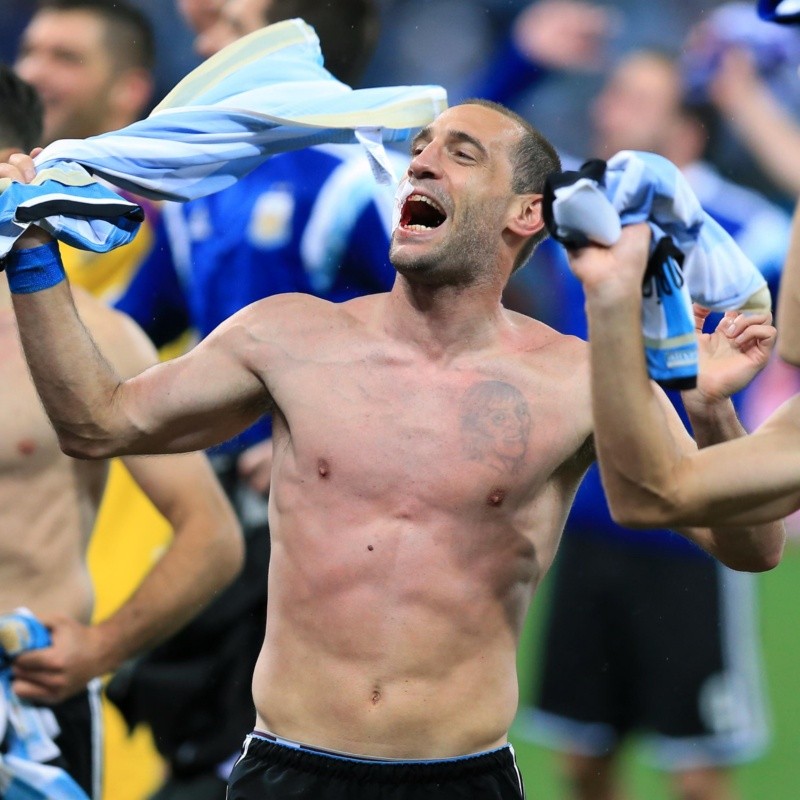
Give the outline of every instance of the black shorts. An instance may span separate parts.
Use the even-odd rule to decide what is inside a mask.
[[[594,756],[609,754],[629,733],[643,734],[654,766],[670,770],[737,763],[761,754],[768,740],[755,613],[754,576],[729,570],[711,558],[677,553],[588,534],[570,533],[564,537],[555,568],[549,615],[541,648],[543,664],[533,712],[522,715],[523,729],[539,742],[560,750]]]
[[[512,748],[507,746],[481,754],[444,760],[420,761],[391,761],[356,758],[284,742],[266,740],[260,733],[246,737],[242,755],[234,767],[229,780],[227,800],[428,800],[524,800],[524,791]]]
[[[92,800],[100,800],[102,793],[102,718],[99,681],[94,679],[84,691],[55,706],[51,707],[61,731],[54,740],[61,751],[60,757],[49,763],[62,768],[80,785]]]

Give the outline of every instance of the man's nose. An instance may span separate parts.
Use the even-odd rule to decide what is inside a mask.
[[[438,151],[433,142],[431,142],[421,148],[412,158],[409,165],[408,172],[410,177],[419,178],[434,178],[439,176],[441,169]]]
[[[36,88],[46,74],[46,69],[45,60],[40,56],[30,54],[20,57],[14,65],[14,70],[21,79],[32,85]]]

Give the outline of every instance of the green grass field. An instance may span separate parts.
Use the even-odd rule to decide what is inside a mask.
[[[761,628],[767,684],[773,723],[773,740],[767,753],[760,761],[737,769],[736,778],[742,800],[799,800],[800,790],[800,542],[791,542],[779,568],[758,577]],[[563,800],[565,796],[556,771],[553,754],[514,735],[512,729],[512,739],[524,779],[529,800]],[[632,800],[670,800],[663,775],[642,765],[633,746],[624,755],[622,770]],[[524,702],[528,699],[525,693],[532,682],[539,628],[548,599],[546,580],[529,617],[520,651],[520,680]]]

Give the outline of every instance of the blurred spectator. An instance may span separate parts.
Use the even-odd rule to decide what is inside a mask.
[[[15,66],[16,72],[37,89],[45,108],[43,144],[65,138],[84,138],[124,127],[142,114],[151,96],[153,88],[152,70],[154,62],[152,30],[146,17],[131,7],[120,4],[110,5],[99,0],[44,0],[24,30]]]
[[[767,742],[767,717],[761,685],[753,576],[732,571],[714,562],[671,531],[628,531],[611,521],[596,466],[586,475],[569,517],[554,576],[554,589],[543,647],[544,665],[534,713],[527,716],[529,733],[565,754],[565,768],[574,798],[618,797],[617,759],[627,738],[637,735],[647,743],[652,763],[669,774],[675,798],[734,798],[729,767],[760,755]],[[668,157],[681,168],[707,211],[722,224],[776,287],[788,240],[788,217],[760,196],[726,181],[702,160],[709,124],[707,110],[686,105],[678,62],[660,52],[639,52],[621,60],[593,107],[594,153],[605,158],[622,149],[645,149]],[[581,295],[572,276],[564,272],[564,280],[573,283],[572,299],[556,326],[586,338]]]
[[[772,183],[789,197],[796,198],[800,193],[800,159],[787,158],[787,154],[800,151],[800,119],[797,114],[797,108],[784,103],[761,74],[750,53],[739,48],[722,54],[710,85],[709,96],[711,100],[729,122],[731,130],[738,140],[738,149],[746,151]],[[800,82],[795,87],[800,100]]]
[[[37,89],[44,104],[44,134],[40,145],[64,138],[84,138],[124,127],[143,115],[151,98],[153,87],[152,66],[154,57],[152,29],[146,16],[123,1],[110,4],[100,0],[43,0],[24,31],[15,67],[17,73]],[[103,254],[62,248],[65,266],[72,282],[107,300],[113,299],[124,287],[153,244],[153,228],[158,212],[154,204],[136,196],[135,201],[144,207],[147,218],[134,241],[128,246]]]
[[[714,162],[727,175],[734,175],[737,180],[756,187],[788,205],[800,191],[800,163],[785,159],[785,153],[797,148],[796,139],[791,132],[800,117],[800,80],[797,75],[797,65],[800,61],[800,31],[795,27],[780,26],[759,19],[752,2],[729,2],[721,6],[691,29],[683,55],[683,64],[687,83],[693,98],[715,103],[724,121],[710,155]]]
[[[453,99],[468,96],[472,77],[512,35],[531,4],[525,0],[382,0],[382,36],[374,59],[365,77],[365,85],[435,83],[444,85]],[[592,98],[601,88],[605,72],[615,60],[627,53],[647,46],[677,50],[681,47],[689,28],[718,4],[719,0],[660,0],[644,3],[633,0],[609,0],[599,6],[611,20],[605,60],[595,72],[552,74],[549,80],[518,93],[512,107],[531,121],[567,152],[588,152],[586,133],[590,127],[587,110]]]
[[[15,657],[11,684],[0,688],[0,753],[7,753],[6,722],[30,748],[26,753],[32,761],[45,761],[66,770],[93,800],[100,800],[103,737],[99,709],[99,677],[117,668],[122,662],[174,632],[226,585],[241,566],[242,546],[234,515],[204,457],[198,454],[171,455],[162,459],[126,457],[123,463],[172,527],[173,540],[130,598],[102,621],[90,624],[96,598],[87,567],[87,548],[107,481],[109,462],[76,460],[65,456],[38,399],[21,351],[6,274],[0,276],[0,335],[3,351],[2,411],[0,425],[9,443],[0,459],[0,481],[2,532],[0,539],[0,613],[5,614],[26,606],[49,630],[51,645]],[[131,322],[76,288],[75,301],[85,322],[120,375],[133,374],[153,364],[155,353],[146,338]],[[6,67],[0,67],[0,153],[27,151],[41,136],[42,107],[34,90]],[[40,708],[34,713],[42,728],[5,706],[8,691]],[[44,797],[31,786],[27,790],[13,782],[7,797]],[[9,787],[9,764],[3,763],[2,787]]]

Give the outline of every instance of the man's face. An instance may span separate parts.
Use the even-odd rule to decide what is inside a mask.
[[[268,24],[267,13],[272,0],[224,0],[214,22],[210,25],[196,37],[194,45],[198,54],[206,58],[211,56],[236,40],[263,27]]]
[[[665,60],[649,54],[636,54],[625,60],[613,73],[591,109],[595,131],[594,156],[607,158],[624,149],[642,150],[660,153],[667,138],[671,133],[680,110],[681,90],[680,77],[676,68]]]
[[[21,78],[32,84],[40,94],[44,108],[44,144],[63,138],[84,138],[109,131],[110,119],[109,106],[115,81],[116,66],[105,44],[103,22],[91,13],[81,10],[58,11],[44,10],[35,15],[24,33],[15,69]]]
[[[513,120],[492,109],[476,105],[463,105],[448,109],[417,136],[412,144],[412,158],[407,175],[401,187],[410,192],[402,204],[399,222],[392,235],[390,257],[396,269],[408,278],[435,283],[470,283],[493,268],[499,250],[513,194],[511,189],[512,173],[509,155],[521,134],[521,129]]]

